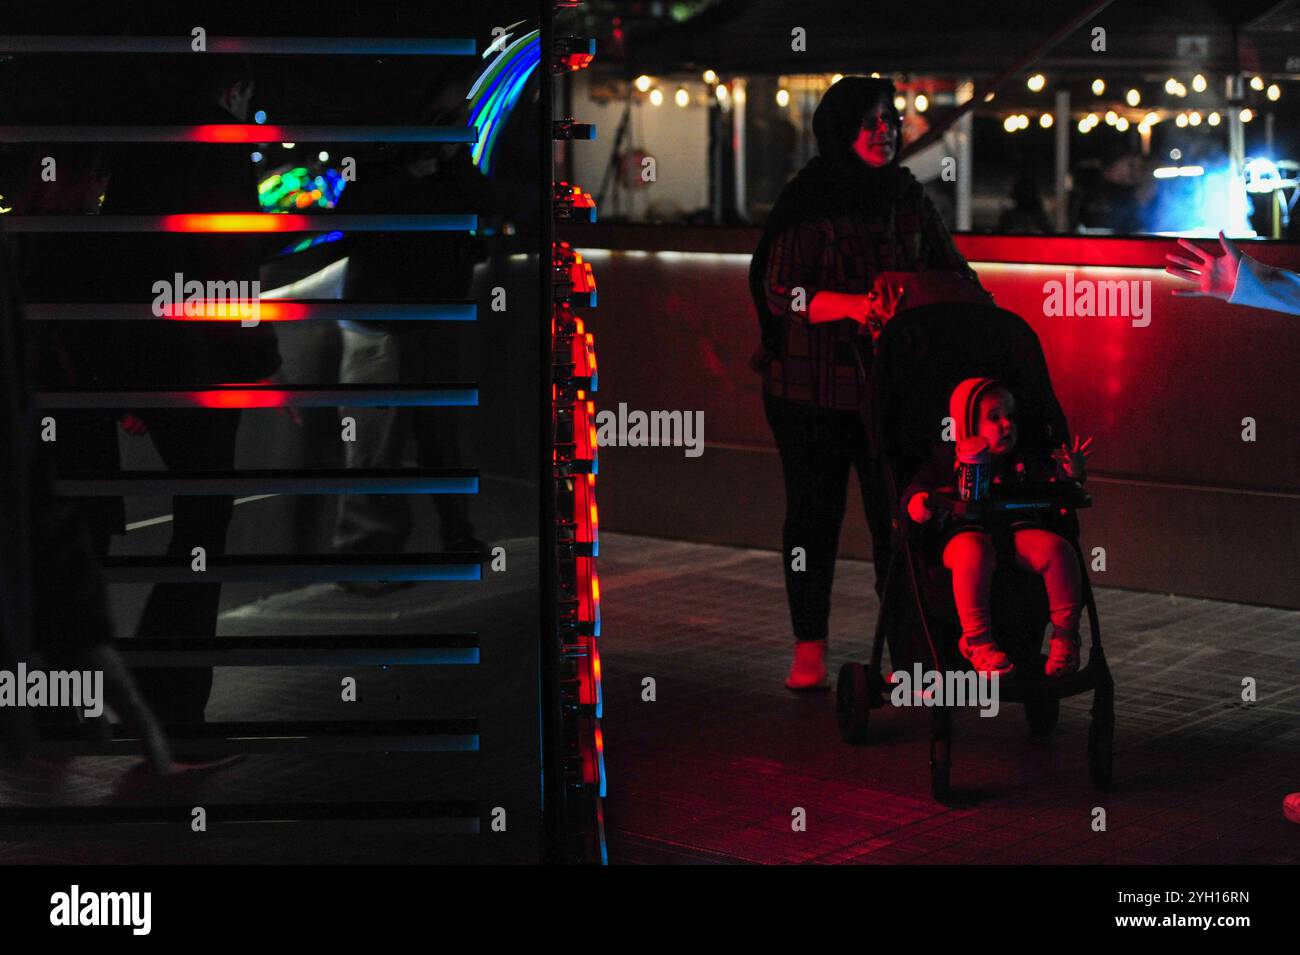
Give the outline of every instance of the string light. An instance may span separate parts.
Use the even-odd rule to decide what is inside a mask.
[[[1126,94],[1126,102],[1131,107],[1136,107],[1139,105],[1141,97],[1139,91],[1135,88],[1130,88]]]
[[[663,101],[663,92],[657,87],[650,92],[649,97],[651,104],[655,106],[660,106]]]
[[[1257,75],[1251,78],[1250,84],[1251,88],[1257,91],[1261,91],[1264,90],[1265,86],[1263,78]]]
[[[1041,74],[1034,74],[1027,79],[1027,86],[1029,90],[1036,93],[1042,91],[1045,87],[1045,77]]]
[[[690,99],[688,91],[684,88],[679,88],[676,92],[674,97],[676,105],[683,108],[688,106]]]
[[[642,75],[637,77],[634,83],[637,90],[643,93],[647,92],[650,88],[652,81],[648,75]]]
[[[1280,97],[1281,90],[1279,84],[1272,84],[1268,86],[1266,96],[1271,101],[1277,101]]]
[[[917,112],[925,112],[928,107],[928,97],[923,94],[918,94],[914,99],[914,107]]]
[[[1105,90],[1105,83],[1103,79],[1097,78],[1092,82],[1091,87],[1093,94],[1099,96],[1103,94]]]
[[[1245,123],[1249,122],[1253,119],[1254,115],[1253,111],[1248,108],[1243,108],[1240,112],[1239,117],[1241,122]]]
[[[718,79],[717,73],[713,69],[708,69],[703,73],[703,77],[704,82],[710,85],[717,83]]]
[[[778,105],[783,108],[788,106],[790,99],[790,95],[788,89],[782,88],[776,92],[776,101]]]
[[[1192,78],[1192,86],[1193,90],[1199,93],[1204,92],[1207,87],[1207,83],[1206,79],[1203,75],[1198,73]]]
[[[1049,113],[1043,113],[1039,119],[1039,123],[1040,127],[1046,129],[1052,127],[1055,118]]]
[[[1219,112],[1211,112],[1207,118],[1207,121],[1210,126],[1219,126],[1221,119]]]

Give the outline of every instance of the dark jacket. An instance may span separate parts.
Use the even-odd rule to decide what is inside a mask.
[[[349,260],[344,291],[344,299],[387,302],[433,302],[462,299],[470,294],[475,262],[485,259],[483,240],[464,232],[366,232],[349,233],[343,245]],[[417,178],[400,165],[375,166],[346,187],[339,199],[339,214],[489,214],[496,209],[494,186],[471,161],[466,150],[461,147],[432,174]],[[413,330],[417,322],[363,322],[399,332]]]
[[[977,287],[979,281],[956,247],[935,206],[920,184],[909,177],[910,183],[895,202],[878,212],[839,213],[800,223],[774,235],[764,263],[763,303],[769,322],[764,327],[766,358],[762,365],[764,391],[779,398],[838,410],[859,411],[864,404],[866,385],[865,373],[872,361],[872,339],[851,319],[814,324],[809,321],[808,304],[820,290],[864,295],[883,271],[917,272],[934,268],[966,275]],[[802,313],[792,310],[792,288],[804,288],[805,304]]]

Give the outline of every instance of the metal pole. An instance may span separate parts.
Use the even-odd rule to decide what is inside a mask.
[[[969,231],[972,227],[973,142],[973,114],[967,112],[956,126],[956,146],[958,174],[956,184],[956,217],[955,228],[959,231]],[[961,84],[958,90],[958,101],[959,105],[973,97],[974,81],[968,80]]]
[[[736,78],[733,82],[732,94],[733,108],[732,115],[734,174],[734,194],[736,214],[740,222],[748,222],[746,192],[746,140],[745,131],[747,88],[746,79]]]
[[[1055,95],[1054,118],[1055,140],[1055,202],[1054,219],[1055,231],[1064,233],[1069,229],[1068,212],[1069,141],[1070,131],[1070,94],[1068,88],[1057,88]]]

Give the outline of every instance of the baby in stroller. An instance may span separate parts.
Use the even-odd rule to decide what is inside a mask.
[[[1050,459],[1017,452],[1015,397],[1000,381],[985,377],[964,379],[953,392],[948,405],[954,424],[956,442],[944,445],[920,468],[899,501],[908,518],[925,528],[951,577],[961,630],[958,648],[976,670],[1010,677],[1016,669],[1009,656],[994,641],[990,607],[993,574],[999,560],[1043,577],[1053,628],[1045,675],[1059,678],[1079,669],[1081,597],[1081,569],[1070,542],[1051,529],[1051,515],[1031,511],[959,516],[938,507],[934,497],[938,488],[953,485],[957,449],[972,453],[987,448],[992,483],[1006,490],[1062,478],[1083,483],[1092,438],[1053,450]]]

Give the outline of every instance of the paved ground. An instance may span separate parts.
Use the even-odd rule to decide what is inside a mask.
[[[851,747],[837,737],[832,693],[795,696],[781,686],[790,650],[778,557],[771,553],[606,534],[602,535],[604,726],[609,787],[606,814],[610,862],[951,862],[1280,863],[1300,861],[1300,828],[1282,820],[1280,799],[1300,782],[1300,613],[1099,588],[1104,639],[1117,687],[1116,786],[1099,796],[1087,779],[1085,749],[1090,696],[1066,700],[1054,738],[1033,740],[1017,705],[991,720],[963,712],[956,723],[952,780],[962,804],[947,808],[930,799],[927,759],[928,723],[922,711],[875,710],[868,745]],[[366,670],[360,716],[478,715],[485,743],[471,764],[452,754],[309,757],[255,756],[220,773],[178,784],[153,784],[130,771],[136,760],[82,756],[57,772],[0,766],[0,802],[9,805],[207,805],[310,800],[467,798],[480,809],[519,787],[519,767],[529,761],[504,745],[519,729],[495,725],[511,707],[494,697],[508,690],[486,663],[530,627],[523,619],[495,637],[485,633],[484,667],[439,668],[425,676]],[[177,832],[96,844],[85,831],[33,842],[0,815],[0,862],[303,860],[420,860],[482,857],[463,839],[422,841],[422,835],[366,835],[328,828],[290,840],[283,833],[191,839],[185,826]],[[231,589],[221,623],[221,633],[414,632],[455,626],[457,613],[483,614],[432,584],[369,602],[318,585],[252,598]],[[219,669],[209,718],[325,718],[337,709],[338,671],[308,668]],[[832,664],[865,656],[876,609],[869,564],[844,561],[836,580]],[[536,838],[522,830],[498,859],[527,859]],[[1242,678],[1258,680],[1258,702],[1240,702]],[[805,810],[807,831],[791,831],[792,811]],[[642,701],[644,678],[655,679],[656,701]],[[1091,827],[1098,806],[1106,812],[1106,832]]]
[[[860,862],[1283,863],[1300,861],[1300,828],[1282,819],[1284,793],[1300,788],[1300,613],[1186,598],[1097,588],[1106,654],[1116,682],[1115,786],[1099,795],[1088,781],[1085,752],[1090,694],[1063,701],[1059,727],[1049,741],[1030,738],[1021,707],[1008,704],[996,719],[961,713],[954,736],[952,782],[964,804],[946,808],[929,797],[928,722],[923,711],[875,710],[868,745],[843,744],[836,731],[833,693],[796,696],[782,686],[791,647],[778,556],[772,553],[603,534],[601,551],[608,843],[611,862]],[[837,570],[832,628],[832,673],[845,660],[865,658],[877,608],[869,563],[842,561]],[[1257,703],[1240,702],[1244,677],[1257,680]],[[655,679],[656,702],[642,702],[643,678]],[[792,832],[792,811],[806,810],[807,831]],[[1105,809],[1106,832],[1093,831],[1095,809]]]

